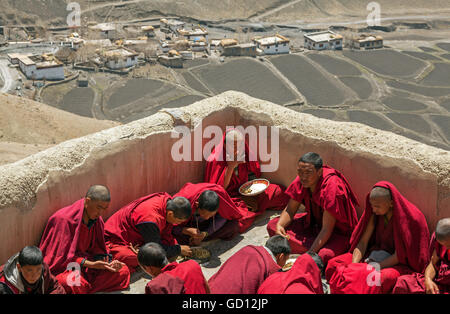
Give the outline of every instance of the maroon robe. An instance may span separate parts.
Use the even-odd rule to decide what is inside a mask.
[[[189,260],[181,263],[173,262],[165,266],[161,271],[162,273],[157,276],[146,284],[146,294],[206,294],[208,290],[206,280],[198,263],[192,260]]]
[[[398,277],[406,274],[410,274],[414,271],[422,272],[425,268],[429,260],[428,253],[429,233],[427,224],[424,216],[417,207],[412,204],[404,197],[400,193],[390,182],[382,181],[374,185],[374,187],[383,187],[390,190],[393,202],[393,214],[391,218],[392,224],[392,235],[380,235],[379,219],[377,219],[377,226],[371,238],[371,242],[382,237],[394,242],[394,248],[389,248],[392,244],[384,245],[390,252],[396,252],[400,264],[380,270],[381,281],[381,285],[369,286],[366,281],[367,276],[374,271],[369,270],[366,263],[352,263],[352,253],[358,244],[367,226],[370,219],[374,214],[370,202],[370,192],[366,198],[366,208],[350,240],[351,247],[350,252],[332,259],[328,264],[326,271],[326,276],[332,293],[390,293],[395,285]],[[376,244],[377,249],[383,248],[383,244]],[[365,256],[370,253],[369,249]]]
[[[115,212],[107,221],[105,225],[105,236],[107,244],[115,258],[127,264],[132,272],[139,266],[137,259],[137,255],[129,248],[130,243],[134,246],[141,246],[145,244],[142,236],[136,226],[142,223],[152,222],[156,224],[160,232],[162,244],[171,245],[176,245],[177,241],[172,234],[173,225],[168,223],[166,218],[167,216],[166,205],[168,200],[173,199],[170,195],[164,192],[147,195],[132,202]]]
[[[249,174],[252,173],[258,178],[262,177],[261,176],[260,162],[256,161],[256,155],[249,149],[247,141],[245,143],[245,163],[238,164],[238,175],[233,172],[230,182],[226,189],[235,204],[243,215],[239,220],[240,232],[243,233],[250,227],[257,216],[263,213],[268,209],[277,210],[281,210],[285,208],[289,199],[284,192],[284,187],[274,184],[270,184],[268,188],[262,193],[256,196],[256,200],[258,205],[258,212],[249,211],[239,192],[240,186],[249,180]],[[226,133],[233,129],[228,129],[224,134],[222,140],[213,150],[206,162],[206,166],[204,180],[205,182],[217,184],[223,186],[226,172],[228,165],[226,159],[226,151],[225,147]]]
[[[436,271],[436,275],[433,281],[437,284],[440,294],[450,294],[450,249],[447,249],[436,240],[435,233],[433,234],[430,245],[430,259],[435,250],[439,259],[435,267]],[[392,293],[401,294],[422,294],[426,293],[425,281],[425,277],[423,273],[419,273],[415,273],[410,275],[404,275],[399,277]]]
[[[291,269],[285,272],[277,272],[269,276],[258,289],[258,294],[323,294],[323,290],[320,270],[315,262],[309,254],[302,254],[295,262]]]
[[[260,285],[270,275],[280,270],[280,266],[275,262],[271,254],[262,246],[258,246],[248,245],[241,249],[229,258],[212,277],[208,281],[211,290],[211,294],[256,294]]]
[[[91,261],[108,256],[109,252],[106,246],[104,238],[104,225],[103,220],[100,216],[90,228],[84,224],[82,218],[84,210],[84,199],[82,199],[69,206],[59,210],[51,216],[47,224],[39,246],[44,257],[44,261],[48,264],[51,272],[55,274],[60,284],[65,288],[67,293],[93,293],[99,291],[112,291],[125,289],[129,286],[130,274],[128,268],[125,266],[121,268],[119,272],[112,272],[105,270],[100,270],[81,268],[81,286],[77,287],[70,287],[67,283],[67,277],[72,273],[71,270],[66,270],[68,264],[72,262],[80,264],[85,259]]]
[[[348,250],[350,235],[357,223],[357,217],[356,208],[358,204],[357,200],[350,186],[343,175],[336,170],[327,166],[323,166],[323,172],[322,176],[317,183],[314,193],[310,194],[310,189],[303,187],[298,176],[290,185],[285,192],[290,198],[304,205],[306,212],[296,214],[292,222],[285,230],[290,237],[289,241],[292,249],[292,253],[302,254],[308,250],[321,230],[322,222],[323,210],[325,210],[333,216],[336,220],[335,226],[332,235],[325,245],[319,250],[318,254],[322,259],[325,265],[332,258]],[[267,229],[270,236],[274,236],[279,218],[275,218],[268,223]]]
[[[191,184],[193,183],[186,183],[177,194],[172,197],[185,197],[190,201],[192,209],[192,218],[179,226],[183,227],[189,225],[193,225],[195,219],[194,215],[198,208],[197,208],[195,204],[198,200],[200,196],[204,191],[209,190],[213,191],[218,195],[220,200],[218,212],[220,216],[228,221],[221,229],[215,232],[215,238],[218,238],[227,240],[233,238],[239,231],[237,222],[246,214],[246,211],[242,212],[242,208],[238,208],[223,187],[217,184],[205,183]],[[227,223],[232,221],[236,221],[236,223]]]

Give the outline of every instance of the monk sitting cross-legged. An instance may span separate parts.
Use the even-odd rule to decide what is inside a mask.
[[[355,196],[343,175],[333,168],[323,165],[322,159],[318,154],[310,152],[300,158],[297,167],[297,177],[286,190],[286,194],[291,196],[288,205],[279,218],[272,219],[266,227],[270,235],[278,234],[288,237],[293,253],[303,254],[308,250],[319,254],[325,265],[331,258],[344,253],[348,250],[350,235],[357,223],[356,207],[358,204]]]
[[[432,237],[430,244],[430,250],[431,260],[424,273],[415,273],[411,275],[404,275],[399,277],[392,293],[403,294],[450,294],[450,218],[445,218],[440,220],[437,224],[435,232]]]
[[[264,246],[257,246],[249,245],[242,248],[229,258],[212,277],[208,281],[212,294],[256,294],[259,287],[268,276],[280,270],[285,264],[290,254],[290,247],[287,239],[278,235],[269,238]]]
[[[101,215],[109,207],[110,199],[110,193],[106,186],[94,185],[87,192],[86,197],[65,208],[59,210],[49,219],[39,245],[44,257],[44,261],[49,265],[51,272],[55,274],[59,282],[65,289],[67,293],[86,294],[100,291],[105,292],[125,289],[129,286],[130,272],[126,265],[117,260],[113,260],[106,246],[104,238],[104,225]],[[79,282],[71,280],[75,277],[76,272],[80,273]]]
[[[214,149],[206,161],[206,165],[204,181],[210,183],[218,184],[224,188],[232,198],[233,201],[244,215],[239,221],[239,228],[241,233],[247,230],[252,224],[256,217],[268,209],[275,210],[283,210],[289,199],[284,193],[284,187],[274,184],[270,184],[265,191],[258,195],[254,196],[241,196],[238,189],[247,181],[261,177],[261,168],[255,152],[250,151],[248,144],[243,134],[236,129],[230,129],[225,132],[221,142]]]
[[[166,257],[164,249],[158,243],[148,243],[140,248],[137,258],[142,269],[153,278],[147,284],[145,290],[145,294],[205,294],[209,293],[208,283],[204,277],[200,265],[193,260],[189,260],[181,263],[175,262],[169,263]]]
[[[243,216],[241,209],[237,208],[231,198],[222,186],[216,184],[206,183],[197,183],[199,184],[186,183],[182,188],[174,197],[185,197],[190,201],[192,209],[192,217],[188,222],[178,225],[173,228],[173,232],[178,242],[183,244],[198,245],[203,241],[217,238],[225,240],[230,240],[239,233],[239,225],[238,220]]]
[[[191,215],[191,207],[189,201],[183,197],[172,198],[169,194],[163,192],[149,195],[134,201],[120,209],[109,218],[105,224],[105,236],[107,244],[115,258],[126,264],[133,273],[139,265],[137,258],[139,247],[146,243],[153,242],[160,244],[166,251],[167,257],[174,260],[178,255],[189,256],[193,253],[189,246],[183,245],[180,246],[172,234],[173,225],[182,223],[188,220]]]
[[[326,277],[330,285],[331,293],[362,293],[366,294],[383,293],[390,293],[400,275],[410,274],[414,271],[422,273],[428,262],[429,231],[424,215],[397,190],[393,184],[385,181],[376,183],[366,198],[366,208],[352,236],[350,252],[330,260],[326,270]]]

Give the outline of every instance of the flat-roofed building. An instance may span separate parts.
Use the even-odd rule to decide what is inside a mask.
[[[282,54],[290,52],[290,40],[284,36],[278,34],[274,36],[264,37],[257,37],[253,39],[253,41],[257,47],[259,49],[265,54],[269,55],[272,54]]]
[[[116,70],[120,69],[127,68],[137,65],[138,61],[138,53],[130,49],[123,47],[119,47],[121,48],[116,48],[107,50],[102,52],[101,55],[105,62],[105,64],[108,68]]]
[[[351,43],[351,47],[355,49],[375,49],[382,48],[383,46],[383,38],[382,36],[374,35],[362,34],[355,38],[352,38]]]
[[[342,50],[343,46],[343,36],[328,30],[329,31],[316,32],[304,35],[304,47],[311,50]]]
[[[52,55],[44,55],[38,56],[33,56],[21,55],[17,57],[19,66],[21,70],[28,79],[41,80],[43,79],[48,80],[64,80],[65,76],[63,63],[61,62]]]

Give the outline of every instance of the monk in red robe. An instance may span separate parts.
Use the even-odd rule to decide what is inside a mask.
[[[356,209],[358,203],[356,198],[344,176],[336,170],[323,164],[322,158],[318,154],[310,152],[300,158],[297,168],[298,175],[285,192],[290,198],[288,205],[279,218],[272,219],[268,224],[267,228],[270,235],[278,234],[288,237],[293,253],[303,254],[308,250],[319,254],[325,265],[330,259],[347,251],[349,247],[349,240],[352,232],[357,223],[357,216]]]
[[[330,260],[326,270],[326,277],[330,285],[331,293],[361,293],[365,294],[384,293],[390,293],[395,285],[399,276],[423,271],[428,263],[429,232],[425,218],[421,211],[400,194],[393,184],[382,180],[376,184],[366,198],[366,208],[350,240],[351,247],[350,252]]]
[[[51,273],[48,265],[43,260],[42,252],[36,246],[27,246],[8,260],[6,264],[0,267],[0,294],[66,294],[65,290]]]
[[[61,209],[51,216],[41,239],[40,245],[44,258],[52,273],[57,274],[58,281],[65,289],[67,293],[88,293],[113,291],[126,289],[129,285],[130,273],[126,265],[117,260],[113,260],[106,246],[104,238],[104,223],[101,216],[109,206],[110,196],[109,190],[105,186],[93,185],[87,192],[86,197],[65,208]]]
[[[281,270],[289,257],[291,251],[287,239],[281,236],[274,236],[269,239],[264,246],[257,246],[249,245],[244,247],[230,257],[208,281],[212,294],[256,294],[259,287],[267,277],[276,272]]]
[[[142,269],[153,278],[147,284],[145,290],[146,294],[209,294],[209,287],[207,282],[198,263],[192,260],[189,260],[181,263],[175,262],[169,263],[164,250],[158,243],[148,243],[140,248],[137,258]]]
[[[316,253],[308,252],[298,257],[290,270],[283,272],[277,272],[268,277],[262,284],[258,290],[258,294],[324,294],[321,279],[321,274],[324,268],[321,258]]]
[[[411,275],[404,275],[399,277],[392,293],[401,294],[450,294],[450,218],[446,218],[440,220],[437,224],[435,232],[432,237],[430,245],[430,262],[425,270],[424,274],[417,272]]]
[[[148,195],[132,202],[114,213],[107,221],[105,225],[105,236],[107,244],[114,257],[127,265],[132,273],[139,266],[137,258],[138,248],[146,243],[153,242],[160,244],[166,251],[168,258],[173,259],[180,255],[189,256],[193,253],[188,245],[179,245],[172,234],[173,225],[182,223],[188,220],[191,215],[191,207],[189,202],[186,198],[180,197],[173,198],[167,193],[162,192]]]
[[[284,187],[274,184],[270,184],[268,188],[262,193],[253,197],[244,197],[239,192],[240,186],[250,180],[261,177],[261,169],[255,153],[250,150],[243,134],[235,129],[229,129],[225,133],[220,144],[216,146],[207,160],[206,165],[204,181],[210,183],[218,184],[224,188],[232,198],[235,204],[244,215],[239,221],[240,233],[246,231],[251,225],[256,217],[268,209],[275,210],[281,210],[285,208],[289,199],[284,193]]]
[[[199,184],[186,183],[182,188],[174,197],[185,197],[190,201],[192,209],[192,216],[189,221],[173,228],[173,232],[178,242],[183,244],[198,245],[203,241],[214,239],[230,240],[239,233],[239,225],[238,221],[243,217],[242,209],[238,209],[231,198],[222,186],[216,184],[206,183],[197,183]]]

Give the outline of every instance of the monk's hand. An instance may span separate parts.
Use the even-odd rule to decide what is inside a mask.
[[[125,264],[117,260],[113,260],[110,264],[110,265],[115,271],[116,272],[120,270],[124,265],[125,267]]]
[[[140,246],[136,245],[134,247],[132,243],[129,243],[129,247],[133,253],[137,255],[139,251],[139,247]]]
[[[435,282],[431,279],[430,278],[426,278],[425,281],[425,286],[426,294],[439,294],[439,289]]]
[[[183,231],[183,233],[191,237],[192,239],[192,237],[196,237],[200,235],[200,230],[196,228],[185,228]]]
[[[277,224],[276,227],[275,234],[281,235],[282,236],[288,239],[289,239],[289,235],[286,232],[284,227],[280,225]]]
[[[110,263],[104,261],[98,260],[100,261],[93,261],[95,262],[87,261],[84,264],[85,267],[93,269],[105,270],[109,270],[110,271],[115,272],[114,267],[113,269],[110,265]]]
[[[208,233],[206,232],[201,232],[195,235],[190,238],[190,245],[198,246],[208,235]]]
[[[192,255],[192,251],[190,247],[186,245],[181,245],[180,247],[181,251],[181,255],[184,256],[190,256]]]

